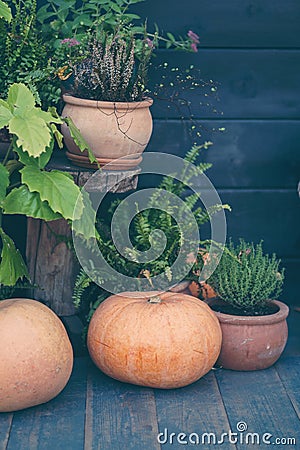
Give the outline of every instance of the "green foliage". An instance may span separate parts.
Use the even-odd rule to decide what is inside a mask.
[[[0,235],[2,242],[2,247],[0,269],[0,285],[10,286],[14,286],[18,280],[24,277],[29,278],[27,268],[23,259],[19,251],[15,246],[13,241],[0,227]]]
[[[136,214],[129,227],[129,234],[132,246],[131,250],[123,246],[120,250],[124,256],[119,253],[113,242],[110,229],[113,216],[121,201],[113,201],[109,206],[105,205],[105,214],[101,214],[101,208],[97,219],[98,239],[98,245],[103,257],[116,271],[129,277],[140,278],[147,278],[149,283],[149,289],[153,288],[151,278],[162,273],[168,283],[178,280],[181,275],[187,279],[197,279],[198,264],[196,261],[192,269],[187,269],[190,255],[185,255],[187,264],[180,267],[174,273],[173,263],[177,258],[185,239],[190,241],[189,232],[192,226],[191,219],[185,221],[183,231],[172,216],[173,212],[177,212],[179,217],[185,217],[184,208],[191,212],[199,226],[207,222],[211,215],[222,209],[229,209],[229,205],[215,205],[210,214],[205,214],[199,204],[199,197],[193,193],[185,195],[188,186],[193,187],[193,176],[203,174],[211,165],[197,162],[201,149],[207,146],[206,142],[201,146],[194,146],[185,157],[185,161],[195,164],[193,169],[187,164],[180,175],[181,183],[172,176],[165,176],[156,190],[149,199],[146,209],[140,210],[139,205],[136,205]],[[77,279],[74,295],[75,305],[90,315],[93,308],[93,298],[105,298],[108,294],[94,283],[82,270]],[[166,245],[162,255],[147,262],[138,262],[137,253],[146,251],[151,247],[159,246],[160,240],[155,238],[155,230],[161,230],[166,238]],[[114,235],[120,244],[124,241],[122,231],[127,228],[130,221],[125,209],[122,213],[122,220],[114,222]],[[177,206],[172,205],[164,194],[165,191],[182,199],[183,205],[176,210]],[[109,278],[109,274],[103,272],[95,274],[100,283]],[[115,286],[122,292],[122,286],[120,281],[120,286]],[[195,242],[195,247],[198,248],[200,242]]]
[[[248,243],[241,239],[238,245],[234,245],[231,240],[227,247],[227,251],[223,253],[220,262],[215,271],[209,279],[208,282],[214,289],[223,301],[246,312],[250,315],[259,314],[264,311],[269,300],[273,298],[277,298],[281,292],[284,278],[284,270],[279,270],[280,260],[277,259],[275,253],[271,256],[263,253],[262,243],[255,245],[252,243]]]
[[[8,5],[6,4],[1,0],[0,3],[0,18],[2,18],[9,23],[10,23],[12,18],[11,11]]]
[[[64,121],[58,116],[55,110],[44,111],[36,106],[34,97],[30,90],[22,83],[17,83],[10,86],[6,100],[0,100],[0,127],[7,127],[12,135],[12,141],[6,156],[0,166],[0,235],[1,239],[0,286],[14,286],[18,280],[29,277],[27,268],[20,253],[16,248],[11,238],[6,234],[1,226],[1,220],[2,214],[19,214],[48,221],[63,218],[70,221],[80,219],[84,205],[90,207],[89,198],[83,198],[80,190],[70,175],[59,171],[48,171],[45,167],[49,161],[53,151],[55,138],[61,146],[61,136],[56,126]],[[76,141],[82,150],[88,149],[84,140],[80,138],[79,131],[73,123],[71,135],[76,134]],[[86,230],[78,225],[75,229],[77,234],[83,235]],[[7,160],[12,149],[15,155],[15,159]]]
[[[89,0],[83,1],[79,7],[75,0],[64,2],[57,0],[50,0],[38,10],[37,17],[49,55],[51,50],[50,73],[55,74],[63,81],[68,80],[67,88],[76,96],[98,100],[121,101],[134,101],[146,97],[147,74],[153,50],[163,46],[167,48],[171,47],[188,51],[196,51],[195,42],[190,36],[176,38],[168,32],[165,37],[159,33],[158,29],[153,33],[149,33],[146,24],[141,22],[141,18],[132,12],[133,6],[143,0],[107,0],[101,1]],[[75,74],[75,82],[70,84],[69,76]]]
[[[17,82],[25,82],[25,79],[29,72],[39,69],[44,69],[47,65],[47,53],[46,48],[40,36],[39,30],[36,25],[36,11],[37,9],[36,0],[8,0],[6,3],[7,8],[11,9],[12,13],[11,20],[5,23],[2,22],[0,26],[0,94],[3,99],[6,95],[10,84]]]

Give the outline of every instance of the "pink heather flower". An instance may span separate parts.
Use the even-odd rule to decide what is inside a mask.
[[[149,48],[153,49],[154,48],[154,44],[152,40],[151,39],[147,37],[146,40],[146,42],[149,47]]]
[[[198,35],[191,30],[189,30],[187,34],[190,39],[191,39],[193,43],[198,44],[200,43],[200,39]]]
[[[192,51],[197,52],[198,51],[197,44],[195,43],[191,43],[191,47]]]
[[[77,46],[75,45],[80,45],[80,42],[74,38],[66,38],[64,39],[59,43],[63,44],[67,44],[68,47]]]

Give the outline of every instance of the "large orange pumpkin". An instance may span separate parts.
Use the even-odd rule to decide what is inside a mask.
[[[0,412],[14,411],[29,407],[46,402],[55,397],[65,386],[69,379],[73,364],[73,354],[72,347],[62,322],[49,308],[37,301],[29,299],[20,299],[16,298],[0,301]]]
[[[209,371],[217,360],[221,346],[221,331],[219,323],[215,315],[205,303],[189,295],[168,292],[161,294],[155,292],[143,293],[127,293],[110,296],[96,310],[91,320],[88,331],[87,343],[91,357],[95,363],[104,373],[120,381],[157,388],[178,388],[189,384],[197,380]]]

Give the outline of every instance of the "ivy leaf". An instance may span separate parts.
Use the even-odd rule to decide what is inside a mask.
[[[78,186],[67,175],[62,172],[56,171],[49,172],[40,170],[37,167],[29,166],[20,170],[22,177],[22,182],[27,185],[31,192],[38,192],[42,201],[47,201],[52,210],[59,213],[66,219],[79,219],[82,213],[83,207],[82,195]],[[74,215],[74,209],[78,199],[75,217]]]
[[[9,89],[8,94],[7,103],[13,106],[15,115],[23,115],[27,112],[33,109],[35,105],[35,99],[32,93],[24,84],[20,83],[14,83]]]
[[[4,18],[8,23],[10,23],[12,18],[11,11],[8,5],[6,4],[2,1],[0,1],[0,18]]]
[[[5,166],[2,164],[0,164],[0,203],[3,201],[6,195],[6,190],[9,185],[9,173]]]
[[[23,185],[23,186],[14,189],[8,194],[3,203],[4,214],[20,214],[25,215],[29,217],[40,219],[47,221],[59,219],[62,218],[60,214],[53,212],[49,205],[46,201],[42,201],[38,192],[30,192],[27,186]]]
[[[69,131],[75,143],[79,148],[82,152],[87,149],[89,157],[91,163],[96,162],[97,164],[97,161],[89,145],[83,137],[71,118],[67,117],[63,119],[66,124],[68,125]]]
[[[51,138],[52,138],[50,130],[44,120],[37,116],[33,121],[33,117],[23,116],[25,117],[18,116],[20,117],[14,117],[10,120],[9,127],[9,131],[17,136],[17,145],[27,151],[30,156],[37,157],[47,150],[45,149],[50,146]]]
[[[9,123],[9,122],[13,116],[9,108],[9,106],[4,100],[0,99],[0,129],[8,125]]]
[[[2,240],[2,247],[0,269],[0,284],[8,286],[14,286],[18,280],[24,277],[29,278],[28,270],[22,256],[19,251],[15,246],[13,241],[0,227],[0,236]]]

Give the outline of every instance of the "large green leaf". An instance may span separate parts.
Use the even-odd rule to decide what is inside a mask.
[[[17,145],[15,145],[14,150],[18,155],[19,159],[20,162],[25,165],[33,165],[41,169],[42,169],[46,166],[49,161],[51,157],[54,145],[53,141],[50,142],[50,147],[47,147],[44,153],[43,153],[38,157],[35,158],[31,156],[25,151],[20,147],[17,147]]]
[[[3,209],[5,214],[18,214],[25,215],[29,217],[41,219],[46,221],[55,220],[61,218],[60,214],[53,212],[49,205],[46,201],[42,201],[38,192],[30,192],[27,186],[24,185],[20,187],[13,189],[8,195],[5,199],[3,203]]]
[[[10,120],[9,127],[9,131],[17,136],[17,145],[22,148],[29,153],[30,156],[37,157],[47,150],[45,149],[50,146],[52,136],[49,128],[43,119],[37,116],[33,119],[32,117],[23,117],[14,117]]]
[[[96,212],[93,207],[88,193],[86,191],[82,191],[84,207],[81,217],[78,219],[73,221],[72,228],[75,233],[83,238],[87,240],[94,238],[98,238],[99,236],[97,231],[95,227],[96,217]]]
[[[13,241],[0,227],[0,236],[2,240],[2,247],[0,269],[0,284],[8,286],[14,286],[18,280],[24,277],[29,278],[28,270],[22,256],[19,251],[15,246]]]
[[[70,117],[67,117],[63,119],[68,126],[71,135],[75,143],[79,148],[82,152],[87,149],[89,157],[91,163],[96,162],[97,164],[97,160],[94,155],[89,145],[86,141],[81,134],[79,129],[76,126],[73,121]]]
[[[15,115],[23,115],[27,112],[33,109],[35,105],[35,99],[32,93],[24,84],[20,83],[15,83],[10,86],[8,93],[7,103],[13,107]]]
[[[63,122],[63,121],[60,117],[52,115],[51,111],[44,111],[39,108],[36,108],[35,111],[37,111],[38,116],[43,119],[46,123],[50,124],[51,123],[62,124]]]
[[[12,16],[11,11],[8,5],[4,3],[4,2],[0,0],[0,18],[4,18],[7,22],[11,22]]]
[[[0,129],[9,124],[9,122],[13,116],[9,108],[9,106],[4,100],[0,99]]]
[[[51,126],[50,127],[54,137],[55,138],[58,145],[61,150],[63,147],[63,136],[61,132],[58,129],[54,123],[53,123],[49,125]]]
[[[6,195],[6,190],[9,184],[9,173],[5,166],[2,164],[0,164],[0,204],[1,204]]]
[[[35,167],[31,166],[29,167],[25,167],[20,171],[22,175],[22,182],[26,184],[31,192],[39,192],[42,201],[47,201],[52,210],[61,214],[66,219],[79,219],[82,213],[83,207],[82,195],[79,188],[70,177],[62,172],[55,171],[49,172],[40,170]],[[78,199],[76,213],[74,216],[74,207]]]

